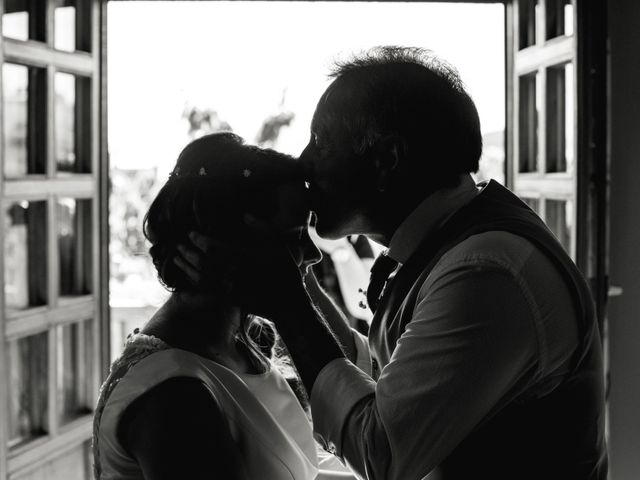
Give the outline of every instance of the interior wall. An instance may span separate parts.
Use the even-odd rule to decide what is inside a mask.
[[[622,296],[611,298],[609,303],[610,365],[611,384],[610,397],[610,442],[611,480],[634,480],[640,477],[640,61],[638,56],[640,51],[640,3],[636,0],[608,0],[608,14],[610,42],[610,81],[611,201],[610,205],[611,223],[611,249],[610,284],[623,287]]]

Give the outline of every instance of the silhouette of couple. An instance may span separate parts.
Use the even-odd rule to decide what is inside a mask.
[[[469,173],[477,171],[482,145],[478,113],[455,69],[429,52],[417,48],[378,47],[336,66],[331,84],[320,98],[310,129],[310,141],[298,160],[274,151],[247,145],[233,133],[218,133],[201,137],[184,147],[173,172],[147,212],[144,227],[159,279],[173,294],[141,330],[133,333],[102,389],[93,427],[96,476],[101,479],[294,479],[363,478],[380,480],[455,479],[606,479],[602,353],[591,297],[582,275],[538,216],[501,184],[491,181],[476,185]],[[373,317],[367,338],[350,327],[344,315],[318,283],[311,268],[321,255],[309,236],[310,223],[320,237],[334,239],[360,233],[387,247],[373,265],[366,295]]]

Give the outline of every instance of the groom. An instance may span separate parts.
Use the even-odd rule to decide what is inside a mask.
[[[337,67],[333,81],[319,101],[311,127],[311,138],[300,159],[308,170],[311,197],[319,235],[330,238],[362,233],[388,247],[374,265],[367,293],[368,305],[375,313],[368,338],[372,368],[358,368],[352,342],[332,334],[295,271],[282,263],[265,283],[260,311],[275,321],[309,393],[315,429],[327,449],[344,459],[355,472],[368,479],[415,480],[437,471],[442,479],[496,478],[501,479],[606,479],[607,463],[604,438],[603,368],[599,334],[589,291],[581,274],[542,221],[509,191],[493,181],[476,186],[472,179],[481,153],[481,136],[477,111],[454,68],[421,49],[380,47]]]

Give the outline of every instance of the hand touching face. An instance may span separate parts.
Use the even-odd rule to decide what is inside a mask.
[[[308,231],[310,216],[308,205],[308,191],[303,182],[293,182],[277,187],[278,206],[274,215],[266,219],[247,214],[242,218],[251,233],[262,240],[254,243],[255,248],[240,248],[221,239],[209,237],[198,232],[192,232],[190,244],[178,246],[180,255],[173,260],[196,287],[205,288],[211,281],[210,277],[223,272],[230,272],[246,271],[247,265],[260,269],[266,257],[273,256],[269,253],[282,249],[290,253],[282,257],[285,261],[294,263],[304,275],[309,266],[321,261],[322,255],[311,239]],[[230,278],[235,275],[229,273]]]

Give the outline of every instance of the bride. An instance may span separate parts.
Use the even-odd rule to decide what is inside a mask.
[[[304,179],[295,160],[283,154],[246,145],[231,132],[207,135],[190,143],[181,153],[172,174],[155,199],[145,217],[144,232],[151,245],[150,252],[160,281],[173,293],[143,328],[130,336],[121,357],[115,362],[102,388],[94,421],[94,459],[97,480],[124,479],[275,479],[354,478],[349,474],[320,470],[305,394],[272,323],[251,313],[253,262],[242,253],[285,243],[300,266],[317,261],[319,253],[307,235],[308,212]],[[193,284],[178,253],[191,231],[204,232],[226,247],[238,248],[238,259],[221,257],[209,270],[207,281]]]

